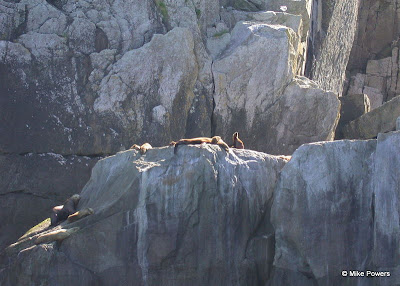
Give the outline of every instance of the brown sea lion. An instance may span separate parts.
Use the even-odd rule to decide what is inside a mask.
[[[139,150],[142,155],[146,153],[149,149],[152,149],[152,146],[148,143],[144,143],[144,144],[140,146],[136,144],[133,145],[129,148],[135,150]]]
[[[80,219],[89,215],[93,214],[94,212],[92,208],[85,208],[85,209],[78,211],[68,216],[67,221],[70,223],[74,222]]]
[[[291,156],[281,155],[280,155],[279,158],[284,160],[288,162],[289,160],[290,162]]]
[[[207,137],[200,137],[188,139],[180,139],[180,140],[176,142],[172,141],[170,144],[171,146],[174,145],[174,152],[176,155],[179,144],[180,145],[197,144],[207,143],[208,144],[214,144],[218,145],[222,148],[228,152],[229,152],[229,146],[222,140],[220,136],[215,136],[211,138]]]
[[[79,229],[79,227],[73,227],[75,228],[65,229],[60,229],[50,232],[41,235],[35,240],[35,244],[46,243],[52,242],[55,241],[61,241],[67,238],[73,233],[77,232]]]
[[[80,199],[80,195],[76,194],[75,194],[68,199],[67,199],[63,205],[61,205],[53,207],[51,217],[50,215],[51,222],[51,226],[54,226],[68,218],[68,216],[76,212],[76,208]]]
[[[233,135],[233,141],[232,148],[240,149],[244,149],[244,144],[242,140],[240,140],[239,135],[238,131],[237,133],[236,131]]]

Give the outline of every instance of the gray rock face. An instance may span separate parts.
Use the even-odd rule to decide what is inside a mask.
[[[392,131],[396,130],[396,120],[400,114],[400,96],[397,96],[380,107],[375,109],[370,112],[365,114],[357,119],[350,122],[343,127],[343,134],[344,138],[351,139],[368,139],[376,137],[378,133]]]
[[[388,1],[377,1],[365,0],[360,2],[358,27],[347,69],[351,78],[355,77],[359,74],[363,74],[365,81],[362,87],[364,91],[371,99],[371,104],[376,99],[372,107],[377,107],[396,96],[400,93],[400,80],[398,75],[399,65],[399,47],[398,34],[400,30],[399,21],[399,6],[400,2],[398,0]],[[350,89],[348,93],[353,93]]]
[[[6,249],[1,261],[0,285],[64,285],[73,281],[79,285],[119,284],[130,285],[203,285],[208,282],[212,285],[354,285],[355,278],[361,285],[395,285],[400,283],[399,246],[400,197],[398,191],[400,180],[400,131],[379,135],[377,140],[321,142],[302,145],[294,154],[289,162],[274,156],[247,150],[231,150],[227,152],[214,145],[180,146],[175,156],[171,147],[151,149],[143,156],[133,149],[99,161],[93,169],[92,176],[82,192],[78,209],[90,207],[96,210],[94,214],[72,224],[63,223],[56,228],[81,227],[78,231],[62,242],[32,245],[38,234],[34,232]],[[369,278],[342,277],[342,270],[390,271],[390,277]]]
[[[42,154],[35,154],[30,153],[23,155],[0,155],[0,205],[2,220],[0,224],[0,252],[8,245],[14,241],[30,228],[49,216],[52,207],[60,204],[73,194],[80,192],[90,176],[90,171],[99,158],[93,158],[78,156],[71,156],[65,157],[54,153]],[[48,178],[54,178],[52,181]]]
[[[246,147],[274,154],[290,154],[301,144],[315,141],[328,140],[333,140],[335,130],[339,117],[340,102],[335,94],[323,91],[314,82],[302,77],[292,79],[291,68],[284,64],[289,62],[282,60],[277,62],[279,56],[271,57],[271,53],[264,53],[264,48],[257,49],[257,41],[255,41],[252,55],[262,54],[266,58],[263,65],[258,64],[258,60],[252,65],[242,54],[247,52],[247,48],[239,47],[230,54],[215,63],[213,70],[216,79],[216,106],[214,114],[214,120],[216,127],[216,133],[228,138],[236,131],[240,133]],[[252,66],[254,70],[244,74],[231,67],[239,65],[241,60],[246,61],[248,66]],[[278,79],[282,80],[282,76],[274,77],[280,72],[286,74],[286,82],[274,81]],[[279,50],[279,55],[283,54],[282,50]],[[285,36],[279,40],[285,41]],[[266,39],[271,42],[271,37]],[[270,64],[264,66],[270,60]],[[273,47],[272,43],[267,46]],[[276,70],[270,68],[275,66]]]
[[[236,111],[236,115],[240,109],[244,110],[246,117],[246,126],[242,126],[249,128],[252,126],[258,108],[263,111],[273,104],[281,94],[283,88],[288,84],[292,77],[293,73],[293,69],[292,63],[289,59],[294,52],[293,46],[296,37],[293,31],[282,26],[261,25],[244,22],[240,22],[235,27],[232,33],[230,45],[221,57],[213,65],[213,72],[215,80],[216,92],[214,97],[216,106],[215,113],[221,117],[221,121],[229,123],[235,121],[232,117],[232,110]],[[240,67],[245,65],[249,66],[251,70],[245,71],[232,67]],[[264,50],[268,47],[268,51]]]
[[[397,73],[399,64],[398,59],[398,47],[394,47],[392,51],[392,57],[388,57],[380,60],[370,60],[368,61],[365,74],[358,73],[350,78],[350,84],[348,94],[355,91],[367,94],[370,99],[371,105],[371,110],[380,106],[385,102],[391,99],[393,96],[398,94],[398,90],[397,85],[399,80]]]
[[[149,141],[156,146],[184,136],[186,129],[186,120],[194,97],[193,90],[197,76],[198,69],[194,52],[194,44],[192,35],[188,29],[176,28],[164,36],[155,35],[150,43],[139,49],[128,52],[118,61],[114,64],[111,70],[100,84],[99,96],[94,103],[94,110],[100,113],[111,113],[117,116],[125,130],[129,132],[132,142],[143,141],[142,137],[147,137]],[[136,69],[139,65],[142,69]]]
[[[399,177],[399,147],[400,133],[380,134],[378,140],[362,141],[338,141],[330,143],[316,143],[302,146],[293,154],[291,161],[283,168],[275,194],[271,215],[276,234],[276,250],[274,262],[274,272],[270,285],[282,285],[283,280],[288,285],[354,285],[354,278],[362,285],[394,285],[400,282],[398,245],[399,197],[398,191]],[[390,271],[390,277],[372,279],[371,277],[359,278],[341,276],[341,270],[355,270]]]
[[[349,62],[348,70],[362,70],[366,67],[368,60],[371,60],[378,55],[379,59],[384,57],[386,52],[391,50],[391,45],[393,40],[397,40],[397,36],[399,31],[399,26],[398,22],[399,18],[398,12],[399,6],[399,0],[389,1],[383,1],[365,0],[360,2],[359,12],[359,16],[357,32],[354,42]]]
[[[321,89],[312,81],[303,77],[296,77],[286,88],[284,92],[277,102],[261,117],[267,124],[263,126],[259,121],[253,131],[258,137],[253,136],[255,143],[257,149],[262,149],[266,144],[265,151],[274,154],[282,154],[290,155],[301,145],[305,143],[320,141],[329,141],[334,139],[334,134],[339,118],[340,103],[336,95],[332,92],[326,92]]]
[[[75,223],[81,230],[62,242],[58,250],[51,244],[40,245],[24,250],[22,255],[12,257],[12,262],[0,275],[0,284],[7,285],[34,283],[40,280],[41,285],[60,284],[76,281],[78,285],[106,284],[143,285],[203,285],[207,283],[214,285],[248,285],[263,284],[269,276],[273,255],[273,239],[271,226],[269,222],[269,207],[279,172],[286,162],[281,158],[248,150],[232,150],[228,153],[215,145],[179,146],[177,156],[173,152],[173,148],[151,149],[143,157],[136,151],[126,151],[99,161],[93,169],[91,178],[81,194],[79,208],[92,207],[96,213]],[[13,253],[14,248],[18,249],[18,243],[8,249],[6,253]],[[29,240],[20,243],[32,244]],[[60,266],[63,272],[55,271]]]
[[[357,16],[359,5],[359,0],[352,0],[350,1],[321,1],[320,5],[326,6],[328,2],[333,6],[331,17],[325,38],[324,38],[320,47],[315,47],[313,52],[316,57],[313,62],[310,74],[312,79],[322,88],[325,90],[330,90],[340,94],[342,93],[343,84],[345,79],[345,72],[356,31]],[[338,46],[337,43],[339,39],[342,44]],[[315,25],[319,28],[320,29],[320,25]],[[316,41],[318,39],[312,39]]]

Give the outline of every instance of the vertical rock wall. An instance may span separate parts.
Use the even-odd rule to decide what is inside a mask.
[[[309,75],[319,86],[325,90],[329,90],[341,95],[345,78],[345,72],[356,31],[358,10],[359,6],[359,0],[351,0],[347,1],[314,1],[314,10],[318,16],[314,22],[313,30],[311,34],[315,39],[312,38],[311,42],[315,41],[315,44],[311,43],[313,53],[312,66]]]

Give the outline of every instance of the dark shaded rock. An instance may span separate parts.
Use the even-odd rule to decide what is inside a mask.
[[[343,137],[347,139],[370,139],[376,137],[380,133],[391,131],[394,131],[396,128],[396,120],[400,115],[400,96],[398,96],[387,102],[381,106],[365,114],[357,119],[350,122],[343,127]]]
[[[105,49],[108,49],[109,47],[109,42],[107,36],[103,30],[99,28],[96,28],[95,44],[95,48],[96,52],[100,52]]]
[[[364,94],[353,94],[342,97],[338,97],[341,103],[340,117],[338,125],[336,130],[335,139],[343,139],[342,129],[347,123],[356,119],[361,116],[370,111],[370,102],[368,96]]]
[[[23,155],[0,155],[0,217],[2,218],[0,222],[0,251],[19,237],[34,225],[49,217],[53,206],[61,204],[73,194],[80,192],[90,176],[91,169],[99,158],[94,158],[75,156],[64,157],[60,155],[51,153],[45,154],[29,154]]]

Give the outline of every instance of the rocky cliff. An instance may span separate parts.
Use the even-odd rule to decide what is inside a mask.
[[[319,217],[329,209],[318,203],[324,199],[324,191],[332,202],[349,182],[352,191],[359,196],[360,190],[352,188],[367,172],[352,170],[358,164],[371,166],[364,160],[371,150],[372,162],[379,162],[372,141],[309,145],[301,147],[295,155],[312,148],[312,155],[297,155],[281,170],[286,160],[259,152],[290,155],[306,142],[331,141],[335,138],[374,139],[379,133],[393,131],[400,115],[399,88],[398,0],[369,1],[309,0],[52,0],[0,0],[0,217],[0,251],[15,241],[28,229],[48,217],[51,208],[75,193],[79,193],[89,179],[92,167],[102,158],[125,150],[134,143],[149,142],[157,148],[181,138],[219,135],[229,144],[233,133],[238,131],[247,148],[255,151],[231,151],[228,155],[211,146],[200,149],[181,148],[175,158],[167,148],[155,149],[142,158],[134,151],[128,151],[100,161],[84,191],[80,208],[94,203],[96,214],[76,224],[82,229],[61,244],[49,244],[33,247],[30,240],[20,241],[3,253],[3,283],[62,283],[61,273],[76,283],[113,284],[116,276],[129,284],[140,280],[142,284],[198,282],[237,285],[295,283],[342,283],[336,271],[343,258],[315,262],[322,249],[314,238],[295,232],[299,229],[285,229],[288,218],[275,214],[295,200],[279,193],[293,188],[288,185],[303,186],[300,193],[318,190],[317,216],[302,205],[289,211],[298,214],[297,226]],[[332,181],[312,180],[312,184],[325,183],[334,187],[305,186],[309,164],[319,172],[329,169]],[[197,179],[205,184],[201,188],[191,181],[188,186],[178,175],[192,168],[195,173],[197,164],[205,171]],[[348,250],[349,259],[359,268],[380,266],[370,257],[359,267],[360,255]],[[350,178],[333,171],[344,172],[342,151],[355,160],[347,165]],[[90,261],[76,253],[87,247],[96,256]],[[359,207],[352,200],[349,217],[344,224],[360,218],[352,212]],[[314,156],[336,168],[324,168],[311,160]],[[153,201],[145,196],[152,187],[161,201]],[[340,237],[331,244],[356,240]],[[190,195],[194,205],[188,203],[187,186],[192,187]],[[310,241],[320,248],[314,254],[310,249]],[[173,181],[158,181],[166,174],[173,177]],[[396,169],[391,170],[381,176],[397,176]],[[373,238],[385,236],[373,228]],[[362,228],[356,237],[372,233]],[[296,156],[313,163],[300,164]],[[273,194],[277,197],[270,217]],[[163,161],[179,162],[165,167]],[[87,187],[98,185],[89,195]],[[191,159],[205,157],[208,163]],[[153,177],[163,167],[165,174]],[[377,217],[374,209],[371,216],[374,224]],[[102,228],[101,236],[96,233],[97,226]],[[377,175],[368,182],[375,185]],[[86,236],[95,239],[85,243]],[[176,189],[184,191],[176,197]],[[394,192],[400,188],[393,184]]]
[[[154,146],[162,146],[180,138],[219,135],[229,142],[234,131],[239,131],[248,148],[273,154],[290,154],[303,143],[333,139],[339,116],[339,102],[336,95],[302,76],[305,66],[311,18],[311,1],[220,1],[216,0],[198,1],[175,0],[171,1],[135,0],[124,1],[46,0],[1,1],[0,11],[0,155],[3,168],[14,170],[20,168],[18,162],[29,161],[28,165],[39,166],[43,154],[51,160],[53,154],[62,161],[75,158],[69,165],[72,169],[57,170],[57,178],[61,181],[72,181],[81,183],[61,187],[52,176],[47,177],[52,186],[42,181],[41,189],[37,190],[21,178],[12,184],[8,184],[9,178],[0,186],[0,192],[5,205],[11,205],[18,213],[23,211],[23,204],[16,205],[17,193],[32,194],[41,193],[46,195],[34,197],[45,211],[82,188],[98,158],[126,149],[134,143],[150,142]],[[46,217],[44,212],[29,218],[14,217],[13,224],[29,226]],[[0,249],[15,240],[25,230],[20,230],[1,240]],[[339,13],[331,12],[341,28],[348,21]],[[87,161],[90,157],[86,171],[73,173],[73,169],[81,170],[79,161]],[[0,226],[1,233],[11,227],[7,221]],[[346,51],[341,50],[340,61],[347,61]],[[341,77],[334,73],[329,76],[341,83]],[[348,44],[353,40],[349,37],[343,40]]]
[[[82,191],[79,209],[90,207],[94,209],[94,214],[72,224],[62,223],[58,228],[80,227],[79,231],[63,241],[36,245],[32,244],[40,231],[27,235],[6,249],[0,274],[1,285],[187,285],[355,285],[394,285],[400,282],[398,240],[399,230],[400,132],[379,135],[378,140],[322,142],[303,145],[293,155],[289,162],[283,158],[247,150],[231,150],[227,152],[214,145],[181,146],[175,156],[172,146],[150,150],[143,156],[137,151],[125,151],[99,161],[93,169],[91,178]],[[342,277],[342,270],[390,271],[390,277],[366,278]]]

